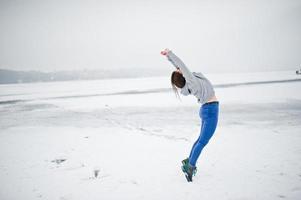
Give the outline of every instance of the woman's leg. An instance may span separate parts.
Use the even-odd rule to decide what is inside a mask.
[[[189,157],[190,159],[192,155],[192,153],[193,153],[196,146],[199,142],[200,138],[200,135],[198,138],[194,143],[191,149],[191,151]],[[203,123],[203,119],[201,123],[201,128],[200,132],[202,132],[204,121]]]
[[[202,114],[202,125],[199,138],[197,140],[193,146],[189,158],[189,164],[193,166],[195,166],[199,156],[204,147],[205,147],[214,133],[217,125],[218,119],[218,104],[210,104],[208,105],[207,105],[201,110]]]

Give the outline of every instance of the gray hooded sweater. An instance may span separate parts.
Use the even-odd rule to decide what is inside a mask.
[[[196,72],[191,73],[190,71],[185,65],[180,58],[178,58],[172,51],[168,51],[167,56],[168,60],[178,69],[180,69],[186,81],[185,87],[181,88],[181,93],[185,96],[189,95],[193,95],[197,98],[199,103],[203,104],[205,103],[212,98],[215,94],[215,92],[211,83],[202,73],[194,73]]]

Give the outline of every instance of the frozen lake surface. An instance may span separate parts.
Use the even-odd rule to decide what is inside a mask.
[[[301,199],[301,81],[299,77],[288,72],[207,75],[216,87],[216,93],[220,103],[220,116],[217,131],[202,153],[198,163],[198,171],[193,183],[187,183],[181,169],[181,160],[186,158],[194,141],[198,136],[200,123],[198,115],[199,107],[194,97],[182,97],[178,101],[170,88],[169,78],[163,77],[148,78],[26,84],[0,85],[0,199],[10,200],[25,199],[73,200],[82,199],[199,199]]]

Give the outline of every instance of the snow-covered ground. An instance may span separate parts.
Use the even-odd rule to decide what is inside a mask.
[[[220,101],[220,118],[216,133],[201,155],[198,164],[198,172],[192,183],[187,183],[181,169],[181,160],[186,158],[194,141],[199,133],[199,106],[194,97],[182,97],[178,101],[170,88],[169,77],[65,82],[4,85],[0,85],[0,200],[20,200],[47,199],[51,200],[146,199],[188,199],[271,199],[301,199],[301,78],[292,72],[271,72],[269,73],[227,74],[207,75],[216,86],[216,93]]]

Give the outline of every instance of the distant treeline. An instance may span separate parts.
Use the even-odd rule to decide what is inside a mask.
[[[154,70],[156,71],[151,70],[141,69],[122,69],[116,70],[118,69],[112,70],[89,70],[67,71],[48,72],[30,71],[16,71],[12,70],[0,69],[0,84],[24,83],[41,82],[63,81],[74,80],[94,80],[98,79],[121,78],[129,78],[151,76],[166,75],[165,71]]]

